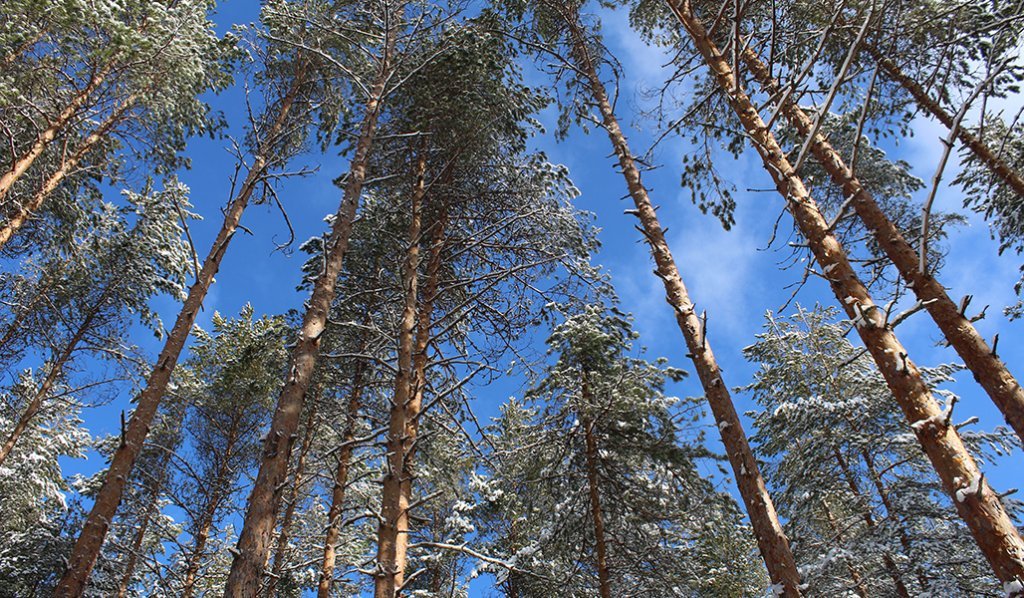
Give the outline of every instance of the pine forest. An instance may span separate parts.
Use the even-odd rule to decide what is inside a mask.
[[[1024,597],[1024,375],[1024,0],[0,0],[0,598],[331,598]]]

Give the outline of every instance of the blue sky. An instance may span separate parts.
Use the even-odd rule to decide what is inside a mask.
[[[698,308],[709,311],[709,337],[731,387],[750,383],[753,367],[742,358],[742,348],[754,342],[767,310],[777,310],[792,292],[784,288],[799,278],[800,270],[779,271],[777,264],[789,254],[784,245],[763,252],[783,203],[776,193],[744,192],[745,188],[770,189],[770,179],[751,150],[732,163],[719,163],[719,168],[738,188],[736,225],[726,233],[713,217],[702,215],[679,185],[681,142],[671,140],[661,145],[655,161],[661,167],[644,175],[665,226],[674,255]],[[614,169],[609,142],[601,130],[587,136],[575,130],[565,142],[537,139],[552,161],[566,164],[582,194],[576,205],[595,214],[603,249],[594,259],[610,272],[625,311],[631,312],[650,356],[666,356],[677,368],[692,369],[659,280],[652,275],[647,246],[640,244],[633,217],[626,214],[625,185]],[[257,313],[280,313],[301,307],[306,295],[295,290],[303,254],[274,251],[275,243],[287,239],[287,230],[275,207],[251,206],[242,222],[254,235],[236,235],[198,321],[206,329],[215,310],[233,316],[246,302],[253,304]],[[1016,255],[999,256],[986,224],[975,214],[967,214],[969,223],[952,234],[948,262],[941,276],[954,300],[969,292],[975,296],[972,309],[990,305],[987,318],[976,325],[987,339],[1000,332],[1000,354],[1015,374],[1024,374],[1024,352],[1018,343],[1022,322],[1008,322],[1001,314],[1001,307],[1012,302],[1019,261]],[[636,116],[646,104],[642,91],[659,86],[669,74],[661,51],[647,47],[629,28],[624,12],[603,14],[606,42],[622,63],[625,76],[617,110],[635,153],[642,154],[653,140],[652,131]],[[221,222],[219,210],[227,201],[234,164],[225,140],[195,139],[187,149],[194,167],[178,176],[191,188],[194,210],[206,219],[191,225],[197,249],[203,255]],[[347,161],[331,153],[301,157],[293,166],[318,166],[318,175],[285,181],[278,190],[296,231],[295,250],[304,239],[323,231],[323,216],[335,212],[340,193],[330,180],[346,171]],[[886,146],[892,156],[906,160],[919,178],[929,179],[938,161],[946,129],[922,118],[915,123],[915,136]],[[900,326],[898,333],[914,360],[924,366],[955,361],[955,353],[935,345],[940,333],[923,312]],[[950,388],[962,396],[956,419],[978,414],[986,430],[1001,422],[989,399],[966,373]],[[481,420],[492,416],[505,398],[520,391],[518,379],[475,389],[475,408]],[[1018,485],[1022,474],[1019,454],[984,467],[992,486],[999,492]],[[128,404],[126,395],[107,407],[86,412],[86,424],[95,435],[117,431],[117,413]],[[238,85],[210,102],[226,114],[234,132],[240,136],[244,122],[242,89]],[[256,20],[258,2],[228,0],[220,6],[217,21],[222,27]],[[813,278],[797,297],[803,305],[836,304],[828,288]],[[963,197],[957,188],[942,188],[936,208],[949,211],[959,211]],[[701,395],[695,375],[669,389],[680,396]],[[166,324],[173,321],[179,306],[167,298],[156,302]],[[70,464],[67,471],[93,472],[100,464],[96,459]],[[154,357],[159,345],[143,331],[136,341]],[[747,395],[735,393],[740,412],[753,407]],[[481,596],[488,583],[486,579],[474,583],[474,593]],[[548,110],[543,119],[554,131],[554,113]],[[952,179],[957,165],[951,164],[945,180]],[[542,343],[546,333],[538,330],[537,343]],[[784,232],[789,230],[788,216],[783,219]]]

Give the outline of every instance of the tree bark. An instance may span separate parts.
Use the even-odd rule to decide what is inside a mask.
[[[343,198],[335,217],[326,243],[324,267],[314,284],[313,291],[304,314],[300,334],[292,351],[289,371],[274,414],[263,452],[260,468],[250,496],[241,534],[225,590],[225,596],[236,598],[252,598],[258,594],[268,553],[294,436],[308,387],[319,355],[320,339],[325,330],[339,275],[346,254],[376,132],[378,119],[390,75],[399,18],[397,13],[391,17],[392,29],[386,32],[385,46],[379,71],[368,96]]]
[[[715,420],[733,470],[739,492],[751,521],[761,553],[773,583],[782,587],[785,596],[799,596],[799,576],[793,555],[777,514],[710,345],[673,257],[641,176],[615,115],[603,83],[584,43],[576,16],[572,15],[566,19],[573,31],[575,60],[601,113],[603,126],[608,134],[616,154],[645,237],[657,266],[655,273],[665,285],[667,303],[672,307]]]
[[[93,306],[51,365],[50,369],[43,381],[14,427],[0,448],[0,467],[4,463],[31,422],[41,409],[44,401],[49,395],[60,376],[64,367],[88,332],[94,320],[101,308],[111,288],[109,285],[97,303]]]
[[[103,484],[72,551],[67,568],[54,593],[57,598],[78,597],[82,595],[110,524],[122,499],[125,483],[144,442],[175,367],[206,295],[253,192],[262,181],[271,163],[274,142],[284,130],[288,115],[304,83],[305,69],[298,68],[295,77],[283,98],[277,115],[236,196],[228,206],[221,228],[188,295],[142,392],[138,398],[136,409],[128,423],[124,441],[114,454]]]
[[[378,532],[377,574],[375,578],[375,598],[395,598],[403,586],[408,540],[408,512],[411,497],[405,492],[406,476],[411,476],[408,451],[415,440],[415,429],[409,438],[411,404],[414,393],[414,361],[420,251],[422,239],[422,205],[426,189],[426,155],[421,143],[415,174],[416,178],[411,198],[411,213],[407,235],[407,250],[402,269],[401,280],[404,291],[404,304],[398,332],[397,368],[393,398],[389,416],[389,428],[386,443],[387,458],[386,473],[383,479],[381,517]]]
[[[185,578],[182,588],[181,598],[191,598],[194,592],[206,546],[217,512],[225,498],[232,493],[227,486],[232,475],[230,460],[234,455],[236,445],[240,438],[239,420],[235,417],[231,424],[223,453],[218,456],[221,460],[211,484],[212,488],[196,526],[196,530],[193,536],[193,546],[185,565]]]
[[[44,28],[41,29],[25,40],[9,53],[0,58],[0,72],[8,69],[24,54],[29,50],[45,36],[48,31]]]
[[[128,95],[122,102],[96,129],[87,136],[70,156],[63,160],[59,168],[50,175],[26,204],[20,205],[0,228],[0,249],[10,240],[28,220],[34,212],[38,211],[46,199],[73,170],[78,164],[99,142],[105,138],[124,116],[138,101],[139,93]]]
[[[902,71],[897,64],[883,54],[871,44],[865,44],[864,49],[890,79],[904,88],[921,108],[949,129],[953,127],[955,118],[930,96],[922,86]],[[1012,189],[1018,195],[1024,199],[1024,177],[1007,163],[982,140],[977,137],[968,128],[960,127],[957,132],[957,137],[995,176]]]
[[[144,541],[153,517],[158,513],[159,499],[167,480],[167,467],[170,459],[169,455],[163,454],[160,460],[160,465],[155,475],[148,480],[147,489],[149,493],[148,501],[143,515],[143,519],[137,530],[131,546],[123,575],[118,590],[117,598],[126,598]]]
[[[266,593],[267,598],[273,598],[286,560],[286,553],[302,484],[303,484],[306,463],[314,435],[316,422],[316,408],[311,408],[307,421],[302,443],[297,461],[282,523],[275,552],[272,571]]]
[[[344,510],[344,503],[350,467],[354,448],[356,427],[358,423],[364,384],[363,380],[365,363],[361,359],[356,363],[347,407],[347,419],[337,468],[335,473],[330,506],[328,513],[328,524],[324,541],[324,549],[317,592],[318,598],[329,598],[334,579],[334,572],[336,561],[336,546],[341,532],[341,516]]]
[[[856,275],[842,246],[830,231],[827,223],[782,150],[747,96],[739,87],[728,62],[707,35],[701,22],[693,13],[688,0],[666,0],[692,38],[743,125],[818,262],[830,280],[835,295],[856,325],[857,332],[873,358],[961,516],[967,524],[998,578],[1005,583],[1024,578],[1024,541],[1005,510],[1000,499],[990,487],[950,421],[948,414],[942,411],[901,343],[886,324],[864,285]]]
[[[109,65],[103,69],[93,74],[86,86],[72,98],[72,99],[53,120],[49,122],[47,127],[38,134],[31,147],[24,153],[17,157],[9,170],[0,175],[0,203],[4,200],[15,182],[26,173],[34,162],[46,149],[49,145],[77,114],[103,82],[113,65]]]
[[[1003,414],[1006,421],[1024,443],[1024,390],[946,292],[944,286],[930,274],[920,271],[918,254],[897,228],[885,215],[870,192],[866,190],[838,153],[820,133],[812,140],[811,151],[833,180],[842,190],[860,219],[889,258],[950,343]],[[743,60],[765,92],[772,97],[781,97],[779,86],[772,78],[766,66],[751,49],[743,52]],[[813,129],[813,122],[787,95],[781,112],[801,135],[809,135]]]
[[[588,481],[588,490],[595,543],[596,563],[599,585],[599,593],[602,598],[612,598],[612,593],[609,569],[607,559],[607,548],[604,519],[600,496],[600,475],[598,469],[598,450],[594,432],[595,423],[584,416],[581,420],[585,434],[587,475]],[[586,373],[581,383],[583,404],[587,407],[593,406],[593,399],[586,378]]]

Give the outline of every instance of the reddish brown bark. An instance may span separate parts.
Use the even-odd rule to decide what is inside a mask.
[[[666,0],[693,40],[746,130],[818,263],[828,275],[834,292],[849,317],[857,322],[856,331],[878,366],[890,389],[959,512],[997,576],[1003,583],[1024,578],[1024,542],[995,492],[989,487],[977,465],[922,378],[921,374],[891,329],[882,320],[882,315],[853,269],[842,245],[837,240],[784,153],[734,76],[728,62],[707,35],[701,22],[693,13],[688,0]]]
[[[78,92],[56,117],[49,122],[46,127],[37,136],[31,147],[24,153],[16,158],[8,171],[0,175],[0,202],[4,199],[10,191],[15,182],[28,171],[30,167],[56,137],[78,113],[104,81],[112,66],[96,72],[82,90]]]
[[[598,574],[599,590],[601,598],[612,598],[610,575],[607,557],[607,545],[605,534],[604,513],[601,505],[600,490],[600,479],[598,459],[598,449],[594,431],[595,423],[584,416],[581,420],[585,435],[585,446],[588,487],[588,491],[594,535],[596,559],[596,566]],[[582,381],[582,397],[585,407],[593,407],[593,400],[585,375]]]
[[[602,123],[612,143],[644,234],[657,267],[655,273],[663,282],[666,292],[666,300],[673,309],[716,423],[762,555],[773,583],[781,586],[786,596],[799,596],[799,576],[789,544],[726,385],[708,340],[667,242],[664,233],[625,137],[621,130],[605,88],[586,46],[575,14],[565,19],[573,31],[574,44],[573,57],[602,116]]]
[[[407,235],[407,250],[402,269],[401,280],[404,291],[404,304],[398,332],[397,368],[393,398],[389,414],[389,426],[386,444],[387,458],[386,473],[383,480],[381,515],[378,531],[378,570],[375,579],[375,598],[395,598],[403,586],[408,541],[410,496],[405,490],[406,482],[411,486],[410,451],[417,430],[410,421],[415,382],[414,361],[420,251],[422,232],[422,205],[426,189],[426,156],[421,147],[417,161],[415,185],[411,197],[411,212]]]
[[[866,43],[865,50],[889,78],[904,88],[921,108],[951,130],[954,125],[955,117],[943,108],[937,101],[930,97],[924,88],[916,81],[904,73],[895,62],[885,56],[874,46]],[[985,143],[967,128],[961,126],[957,131],[957,137],[993,174],[1024,199],[1024,177],[1004,160]]]
[[[1002,361],[992,351],[970,321],[948,295],[943,285],[929,273],[920,271],[918,254],[897,228],[886,216],[870,192],[866,190],[838,153],[820,132],[813,139],[811,151],[829,174],[835,184],[841,188],[855,211],[875,240],[889,258],[950,343],[1003,414],[1006,421],[1024,443],[1024,391]],[[748,49],[743,54],[744,61],[766,93],[773,97],[781,97],[779,86],[772,78],[766,66],[753,51]],[[787,95],[781,112],[802,135],[811,134],[814,122]]]
[[[269,598],[273,598],[284,567],[291,529],[299,500],[302,485],[305,481],[304,476],[308,454],[311,448],[315,432],[316,418],[316,408],[311,408],[307,420],[302,443],[293,476],[285,511],[280,528],[277,545],[275,550],[272,571],[265,595]]]
[[[99,300],[88,313],[74,333],[51,364],[49,371],[43,381],[5,441],[0,448],[0,466],[4,463],[31,422],[41,409],[45,400],[61,375],[64,367],[88,332],[104,301],[112,287],[108,287]]]
[[[344,510],[344,502],[355,441],[355,433],[358,422],[364,384],[363,380],[365,363],[360,359],[356,364],[346,411],[347,417],[339,459],[334,478],[330,507],[328,513],[328,524],[324,541],[324,549],[318,585],[318,598],[329,598],[334,579],[334,573],[337,555],[336,551],[341,529],[341,516]]]
[[[125,483],[140,452],[175,367],[206,295],[253,192],[263,180],[272,158],[267,152],[274,151],[275,142],[284,129],[288,116],[303,84],[304,71],[299,69],[288,91],[283,98],[277,115],[236,196],[227,207],[221,228],[188,295],[142,392],[138,397],[136,409],[128,423],[123,442],[114,454],[105,479],[71,554],[68,567],[55,591],[55,596],[62,598],[82,596],[110,524],[122,499]]]
[[[192,535],[192,548],[185,563],[185,577],[182,588],[181,598],[189,598],[193,595],[210,533],[217,513],[223,502],[230,494],[229,482],[233,476],[231,469],[231,460],[234,456],[236,444],[240,439],[239,419],[233,418],[228,429],[225,446],[222,454],[218,455],[220,462],[215,474],[209,484],[211,489]],[[196,482],[203,483],[202,479]]]
[[[390,78],[397,31],[393,29],[387,32],[380,68],[365,105],[363,117],[342,200],[335,217],[326,243],[323,270],[318,276],[304,314],[299,336],[292,351],[289,371],[274,414],[263,452],[260,468],[250,496],[241,534],[225,590],[225,595],[234,598],[251,598],[259,592],[275,525],[278,507],[295,434],[307,391],[319,354],[320,344],[349,242],[365,178],[386,86]],[[397,27],[400,14],[391,15],[392,27]]]
[[[119,106],[93,131],[85,137],[73,153],[62,161],[58,169],[49,176],[27,203],[18,206],[14,212],[0,228],[0,249],[4,246],[42,205],[46,199],[77,166],[82,159],[101,141],[106,137],[138,100],[138,94],[131,94],[123,100]]]

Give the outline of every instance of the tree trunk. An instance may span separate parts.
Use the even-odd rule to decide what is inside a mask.
[[[411,197],[411,213],[407,236],[407,250],[400,279],[404,290],[404,306],[399,325],[397,363],[394,394],[389,416],[389,428],[386,443],[386,473],[383,479],[381,517],[378,529],[377,574],[375,580],[375,598],[395,598],[403,585],[407,549],[409,497],[404,490],[405,476],[410,475],[407,452],[415,437],[408,437],[410,406],[414,392],[414,361],[420,251],[422,236],[422,204],[426,189],[426,155],[421,144],[417,161],[415,185]]]
[[[266,593],[267,598],[275,597],[276,588],[285,564],[287,547],[290,537],[290,532],[299,498],[301,487],[304,481],[305,466],[314,436],[316,421],[316,410],[314,406],[310,411],[307,421],[302,443],[297,461],[282,523],[275,552],[272,571]]]
[[[70,156],[63,160],[59,168],[49,176],[26,204],[18,206],[14,212],[0,228],[0,249],[4,246],[42,205],[46,199],[78,164],[100,141],[104,139],[121,120],[127,111],[133,107],[139,98],[139,94],[131,94],[92,132],[87,136]]]
[[[14,63],[19,58],[29,50],[44,37],[47,32],[44,27],[28,38],[9,53],[0,58],[0,72],[10,68]]]
[[[898,229],[885,215],[871,194],[867,191],[824,136],[818,133],[811,144],[812,153],[829,174],[835,184],[841,188],[859,217],[897,269],[917,298],[924,306],[947,339],[1003,414],[1006,421],[1024,443],[1024,390],[946,292],[945,287],[931,275],[920,271],[918,255]],[[781,97],[779,86],[772,78],[766,66],[751,49],[743,53],[744,61],[765,92],[772,97]],[[809,135],[813,129],[813,122],[788,96],[782,107],[782,113],[802,136]]]
[[[341,532],[341,516],[344,510],[344,502],[350,466],[354,449],[355,437],[364,386],[363,380],[365,363],[360,360],[356,362],[347,408],[347,419],[332,491],[330,507],[328,513],[328,525],[325,535],[323,556],[317,593],[318,598],[329,598],[333,582],[336,559],[336,546]]]
[[[904,554],[910,562],[915,563],[915,571],[917,579],[922,589],[928,587],[928,580],[923,571],[914,558],[911,541],[899,514],[890,500],[889,492],[885,487],[880,474],[876,471],[873,459],[868,451],[862,449],[861,455],[864,460],[868,475],[886,511],[887,518],[893,521],[896,526],[900,541]]]
[[[642,226],[642,230],[657,266],[655,273],[665,285],[667,303],[672,307],[713,414],[735,476],[739,492],[747,511],[772,582],[781,586],[786,596],[799,596],[799,577],[794,558],[726,385],[703,328],[675,262],[627,142],[619,126],[606,91],[585,45],[575,15],[566,19],[574,31],[576,65],[583,74],[602,116],[603,125],[612,143]]]
[[[159,499],[166,480],[166,472],[169,456],[165,455],[160,462],[160,467],[150,485],[148,489],[150,494],[148,503],[143,514],[143,519],[135,534],[118,590],[117,598],[126,598],[141,550],[152,519],[158,512]]]
[[[232,474],[230,461],[234,454],[236,445],[239,439],[238,419],[233,419],[231,426],[228,431],[228,437],[223,454],[219,456],[221,461],[212,481],[212,488],[196,526],[196,531],[193,535],[193,546],[190,554],[185,564],[185,580],[183,584],[181,598],[191,598],[194,592],[205,549],[217,512],[225,498],[231,495],[231,490],[227,487]]]
[[[869,594],[864,584],[863,578],[857,568],[850,562],[848,558],[843,558],[844,562],[853,584],[855,593],[861,598],[867,598]],[[826,517],[829,527],[834,535],[838,545],[842,546],[846,543],[843,534],[827,501],[823,500],[822,504],[825,511]]]
[[[44,130],[39,133],[31,147],[23,154],[16,159],[9,170],[0,176],[0,203],[5,199],[15,182],[24,175],[35,161],[46,149],[49,145],[76,115],[103,82],[113,65],[109,65],[93,75],[86,86],[72,98],[68,104],[48,125]]]
[[[134,463],[140,452],[181,352],[242,215],[255,189],[263,180],[272,158],[269,154],[275,146],[274,142],[282,133],[289,113],[303,83],[304,70],[299,68],[289,90],[283,98],[277,116],[256,156],[238,193],[227,208],[221,228],[188,295],[142,392],[138,398],[136,409],[128,423],[124,442],[115,452],[103,484],[72,551],[67,569],[55,590],[55,596],[61,598],[77,597],[82,595],[110,524],[122,499],[125,483]]]
[[[52,364],[48,373],[9,435],[0,448],[0,466],[2,466],[33,419],[42,407],[43,401],[49,396],[50,392],[62,373],[64,367],[88,331],[92,323],[102,306],[108,293],[112,289],[112,284],[103,293],[100,300],[93,306]]]
[[[833,452],[842,473],[852,494],[863,507],[862,516],[866,526],[873,531],[876,526],[872,512],[870,501],[863,494],[849,465],[838,449],[834,447]],[[887,572],[892,580],[897,594],[901,598],[910,598],[910,594],[902,580],[902,577],[896,564],[889,552],[883,551],[883,562]]]
[[[949,129],[954,126],[954,117],[935,100],[915,81],[901,70],[897,64],[883,54],[871,44],[865,44],[864,49],[890,79],[904,88],[921,108]],[[957,132],[957,137],[995,176],[1012,189],[1019,196],[1024,198],[1024,177],[1007,163],[982,140],[977,137],[968,128],[960,127]]]
[[[833,290],[849,317],[857,323],[856,328],[865,346],[872,355],[895,398],[942,481],[945,491],[952,497],[958,511],[967,524],[998,578],[1004,583],[1024,578],[1024,541],[1006,512],[1000,499],[988,485],[974,460],[964,446],[948,415],[942,411],[901,343],[882,319],[866,288],[856,275],[842,246],[830,231],[827,223],[782,150],[745,93],[740,89],[728,63],[707,35],[702,24],[692,11],[688,0],[666,0],[694,41],[742,123],[818,262],[832,283]]]
[[[588,481],[588,491],[593,525],[596,559],[596,567],[598,575],[600,597],[605,598],[612,598],[609,567],[607,561],[607,547],[605,533],[604,517],[600,497],[600,478],[598,468],[598,451],[594,431],[595,422],[591,421],[586,417],[580,417],[585,433],[587,475]],[[582,397],[585,408],[593,406],[593,401],[585,375],[582,381]]]
[[[278,506],[293,442],[306,394],[319,354],[320,339],[325,329],[337,282],[348,247],[353,223],[356,214],[387,83],[391,73],[391,63],[397,32],[393,29],[386,33],[385,49],[380,69],[364,108],[364,114],[342,201],[334,219],[325,249],[324,268],[315,281],[313,291],[304,314],[300,334],[292,351],[289,372],[275,411],[262,455],[262,462],[250,496],[241,534],[225,590],[225,595],[234,598],[251,598],[258,594],[275,524]],[[399,15],[394,13],[391,23],[397,23]]]

